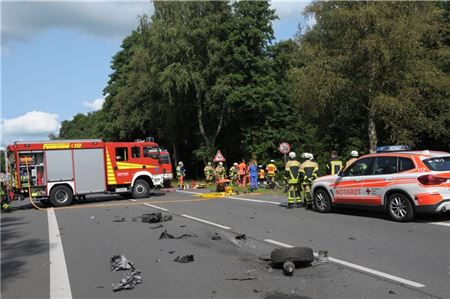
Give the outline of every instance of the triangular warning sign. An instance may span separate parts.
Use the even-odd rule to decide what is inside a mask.
[[[213,160],[213,162],[224,162],[226,161],[220,150],[218,150]]]

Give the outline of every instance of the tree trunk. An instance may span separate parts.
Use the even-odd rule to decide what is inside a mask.
[[[221,130],[223,125],[224,111],[224,106],[222,106],[222,109],[219,118],[217,128],[213,136],[210,138],[207,134],[204,127],[202,117],[203,114],[201,100],[199,93],[198,92],[196,96],[197,98],[197,117],[199,128],[200,133],[208,149],[213,149],[217,138]]]
[[[375,112],[372,106],[372,105],[369,106],[368,121],[368,131],[369,143],[369,147],[370,153],[374,153],[376,152],[377,142],[377,135],[375,121]]]

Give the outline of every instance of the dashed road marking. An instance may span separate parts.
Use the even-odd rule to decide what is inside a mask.
[[[65,257],[59,229],[55,213],[53,208],[47,209],[49,236],[49,249],[50,271],[50,298],[72,298],[71,288],[70,285]]]
[[[332,257],[328,257],[329,261],[334,263],[339,264],[358,271],[367,273],[397,282],[402,284],[411,286],[416,288],[420,288],[425,287],[425,285],[417,282],[406,279],[373,269],[362,266]],[[269,239],[265,239],[264,241],[281,247],[291,248],[295,246],[288,244]],[[315,251],[314,256],[318,255]]]
[[[229,230],[232,228],[222,225],[199,218],[184,214],[180,215],[182,216],[189,219],[204,223],[224,229]]]
[[[166,212],[169,210],[161,207],[160,207],[150,204],[146,203],[144,203],[142,204],[159,210],[161,210]]]
[[[138,201],[135,199],[129,199],[130,201],[134,202]]]

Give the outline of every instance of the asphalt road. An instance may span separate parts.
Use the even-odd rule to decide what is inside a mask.
[[[301,208],[286,209],[284,196],[244,194],[230,198],[203,198],[191,193],[171,191],[154,194],[151,198],[137,201],[125,198],[98,196],[70,207],[43,211],[34,210],[27,201],[12,203],[18,210],[1,216],[1,286],[2,298],[187,298],[450,298],[450,215],[421,216],[416,221],[408,223],[391,222],[383,213],[352,210],[340,210],[330,214],[322,214]],[[266,260],[274,248],[305,245],[316,251],[327,250],[331,260],[326,263],[315,262],[309,267],[297,269],[293,277],[285,277],[280,270],[271,268]],[[113,291],[111,285],[120,281],[129,271],[111,272],[109,262],[112,255],[123,254],[132,261],[141,273],[143,281],[132,290]],[[173,216],[173,220],[159,224],[141,223],[140,215],[157,211]],[[173,235],[191,234],[196,236],[180,239],[158,239],[164,230]],[[184,264],[174,262],[175,256],[194,255],[195,262]],[[246,234],[247,240],[236,240],[236,235]],[[214,235],[222,236],[220,240],[211,240]],[[125,222],[112,222],[123,217]]]

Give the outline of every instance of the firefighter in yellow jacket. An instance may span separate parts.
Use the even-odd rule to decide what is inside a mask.
[[[207,185],[213,181],[213,179],[214,170],[211,164],[211,162],[208,162],[206,166],[204,168],[204,173]]]
[[[313,161],[314,157],[312,153],[305,153],[301,155],[304,160],[300,167],[301,189],[301,193],[302,199],[306,207],[308,208],[312,206],[312,198],[310,194],[312,184],[314,180],[318,178],[318,164]]]
[[[301,163],[296,160],[296,156],[295,152],[290,152],[288,156],[290,160],[286,163],[285,170],[285,177],[287,181],[289,189],[288,190],[288,208],[292,208],[295,202],[299,208],[301,206],[300,185],[300,169]]]

